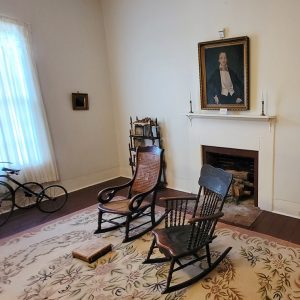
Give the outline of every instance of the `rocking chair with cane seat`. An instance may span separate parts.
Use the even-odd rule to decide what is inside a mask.
[[[203,165],[198,183],[200,187],[197,197],[182,197],[160,198],[166,202],[165,228],[152,230],[154,238],[149,250],[148,255],[144,263],[154,263],[170,261],[170,266],[166,283],[166,287],[163,293],[169,293],[186,287],[194,283],[206,275],[216,267],[225,257],[231,249],[231,247],[227,248],[213,263],[209,246],[216,237],[214,231],[218,219],[224,215],[221,211],[232,180],[232,175],[220,169],[207,165]],[[173,273],[192,265],[200,261],[202,266],[196,266],[189,278],[182,282],[170,286]],[[156,247],[165,256],[157,258],[150,258]],[[191,219],[187,218],[191,202],[193,205]]]
[[[136,169],[133,178],[128,183],[118,186],[106,188],[98,193],[98,197],[99,203],[98,208],[99,212],[98,219],[98,227],[95,233],[100,233],[109,231],[125,225],[125,237],[123,242],[128,242],[142,235],[153,228],[162,220],[164,216],[157,220],[155,218],[155,203],[157,191],[157,187],[160,181],[162,169],[162,160],[163,150],[156,146],[137,147],[136,158]],[[149,216],[145,222],[132,227],[132,221],[140,217]],[[128,189],[127,197],[117,195],[117,193],[125,189]],[[102,228],[105,223],[108,227]],[[106,214],[106,219],[102,216]],[[138,230],[141,226],[142,230]],[[130,235],[131,231],[134,233]],[[112,215],[118,215],[112,217]],[[147,226],[150,222],[151,224]]]

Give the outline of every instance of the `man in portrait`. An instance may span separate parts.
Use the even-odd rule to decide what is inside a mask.
[[[220,51],[218,54],[218,67],[213,71],[211,76],[207,79],[207,104],[218,104],[220,105],[225,104],[242,104],[244,101],[244,88],[243,83],[236,74],[228,65],[227,53],[224,51]]]

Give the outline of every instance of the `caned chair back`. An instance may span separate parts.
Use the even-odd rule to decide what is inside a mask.
[[[148,146],[144,147],[137,147],[136,169],[133,180],[133,183],[131,189],[131,193],[135,194],[138,193],[143,193],[148,191],[154,189],[160,180],[162,168],[162,158],[163,150],[156,146]]]

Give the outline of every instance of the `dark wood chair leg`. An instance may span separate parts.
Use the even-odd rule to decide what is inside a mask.
[[[209,244],[206,244],[206,252],[207,258],[208,266],[211,267],[211,256],[210,251]]]
[[[96,231],[93,233],[97,234],[101,232],[102,221],[102,217],[103,213],[98,207],[99,212],[98,213],[98,227]]]
[[[155,216],[155,206],[152,205],[151,208],[151,219],[152,227],[155,227],[156,223]]]
[[[170,264],[170,267],[167,279],[166,288],[162,293],[163,294],[164,294],[169,292],[170,285],[172,278],[173,271],[175,263],[175,259],[173,257]]]
[[[129,214],[126,218],[125,229],[125,237],[123,241],[124,243],[130,241],[129,235],[130,229],[130,223],[132,219],[132,218]]]
[[[155,247],[156,242],[155,238],[154,238],[151,245],[149,250],[147,256],[146,260],[143,262],[144,264],[148,263]]]
[[[155,227],[156,223],[155,218],[155,210],[156,198],[157,194],[156,191],[154,191],[152,197],[151,212],[151,217],[152,227]]]
[[[154,258],[152,259],[150,258],[153,253],[154,248],[156,248],[156,242],[155,238],[154,238],[151,245],[147,255],[147,257],[143,263],[144,264],[154,263],[158,263],[167,262],[171,260],[171,258],[169,257],[164,257]]]

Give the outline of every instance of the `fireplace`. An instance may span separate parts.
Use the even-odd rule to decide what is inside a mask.
[[[252,151],[256,152],[254,166],[258,174],[255,178],[255,198],[260,209],[270,211],[274,211],[283,207],[276,206],[274,201],[274,145],[275,121],[268,120],[260,116],[256,117],[249,113],[239,114],[234,113],[223,116],[217,112],[213,114],[209,112],[206,113],[192,114],[190,125],[188,131],[188,165],[186,172],[189,178],[182,179],[183,176],[176,178],[173,184],[177,186],[182,186],[182,190],[191,191],[189,192],[197,193],[199,187],[196,178],[199,178],[199,171],[203,163],[203,146],[217,147],[218,150],[224,146],[226,150],[225,154],[232,155],[232,149],[241,149],[247,152],[240,151],[239,157],[252,157],[253,153]],[[249,156],[244,154],[249,152]]]
[[[234,180],[234,185],[235,185],[232,189],[236,188],[239,184],[238,180],[244,180],[242,185],[245,190],[245,195],[249,194],[248,195],[254,199],[254,206],[258,207],[258,151],[250,150],[244,150],[240,149],[219,147],[212,146],[208,146],[202,145],[202,159],[203,163],[207,163],[212,165],[212,166],[221,168],[225,170],[230,170],[235,174],[234,177],[246,174],[247,178]],[[245,183],[247,183],[247,187],[245,188]]]

